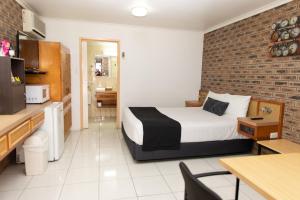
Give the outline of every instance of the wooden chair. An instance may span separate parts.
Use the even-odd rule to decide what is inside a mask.
[[[197,179],[199,178],[218,175],[227,175],[231,174],[230,172],[226,171],[222,171],[205,173],[193,175],[186,165],[182,162],[181,161],[179,165],[185,182],[185,189],[184,200],[221,200],[223,199],[199,180]],[[236,192],[235,200],[236,199],[238,199],[238,186]],[[237,178],[237,187],[239,184],[239,181]]]

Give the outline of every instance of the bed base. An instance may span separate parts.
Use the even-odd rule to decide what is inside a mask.
[[[253,140],[249,139],[240,139],[220,141],[201,142],[189,143],[181,143],[180,150],[167,150],[145,151],[142,150],[142,145],[138,145],[128,137],[124,128],[122,124],[122,132],[130,152],[134,160],[141,161],[155,160],[168,159],[182,158],[193,157],[204,157],[221,155],[230,154],[234,154],[247,153],[251,152],[253,144]]]

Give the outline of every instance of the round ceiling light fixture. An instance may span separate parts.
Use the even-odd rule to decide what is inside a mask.
[[[144,7],[136,7],[132,8],[131,12],[133,16],[139,17],[143,17],[147,15],[148,14],[148,10]]]

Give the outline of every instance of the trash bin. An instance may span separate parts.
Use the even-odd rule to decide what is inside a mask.
[[[45,172],[48,166],[48,135],[45,131],[39,130],[38,130],[24,142],[23,148],[24,148],[25,161],[25,165],[26,175],[37,175],[41,174]]]

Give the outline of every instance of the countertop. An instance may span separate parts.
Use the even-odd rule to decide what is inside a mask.
[[[0,115],[0,136],[4,135],[5,134],[9,131],[21,124],[23,122],[42,111],[47,106],[51,104],[51,102],[49,101],[42,104],[27,104],[26,108],[14,114],[10,115]]]

